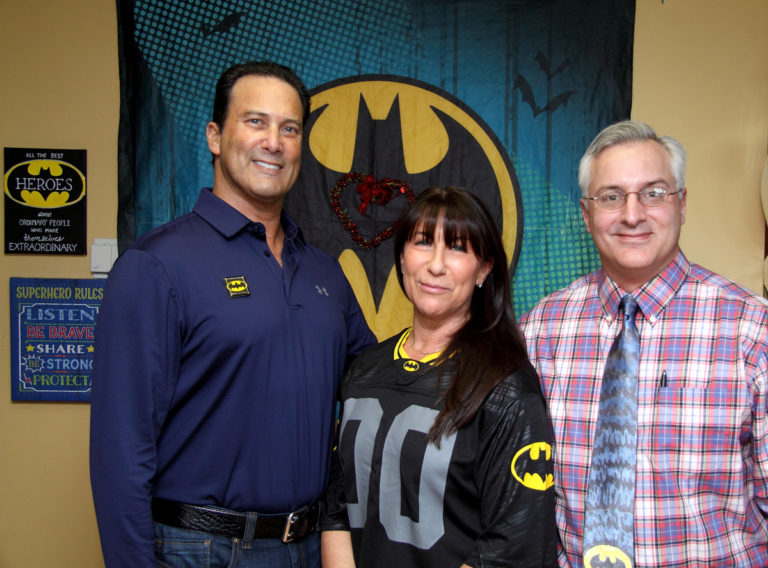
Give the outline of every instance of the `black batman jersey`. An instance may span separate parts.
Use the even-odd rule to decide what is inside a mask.
[[[321,530],[350,530],[356,567],[453,568],[465,563],[475,567],[557,566],[557,538],[554,509],[553,474],[549,428],[535,370],[527,362],[496,387],[472,420],[457,432],[441,440],[439,448],[424,441],[440,409],[436,367],[404,357],[400,348],[407,331],[368,349],[356,359],[342,383],[343,411]]]

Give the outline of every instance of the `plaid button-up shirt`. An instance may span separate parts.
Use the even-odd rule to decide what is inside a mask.
[[[768,302],[744,288],[686,260],[680,251],[673,263],[658,276],[633,293],[641,310],[636,319],[641,338],[638,401],[638,438],[634,537],[636,566],[733,566],[768,567],[768,419],[765,414],[768,391]],[[611,344],[620,329],[619,302],[624,293],[601,269],[542,300],[521,322],[530,357],[540,376],[548,405],[554,440],[557,521],[562,543],[560,565],[581,568],[585,501],[603,371]]]

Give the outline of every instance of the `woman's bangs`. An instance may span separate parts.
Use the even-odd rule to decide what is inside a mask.
[[[439,220],[443,215],[442,211],[445,207],[441,204],[437,203],[424,202],[424,206],[417,211],[415,208],[412,212],[411,223],[408,232],[408,241],[412,241],[417,236],[425,238],[429,243],[433,242],[435,233]]]
[[[407,230],[407,241],[413,241],[415,237],[424,238],[429,244],[433,242],[438,225],[442,223],[444,243],[450,247],[457,243],[466,246],[468,242],[477,257],[482,258],[487,252],[483,242],[483,234],[477,212],[462,196],[448,195],[444,194],[439,194],[433,199],[424,200],[411,210],[407,216],[402,230]]]

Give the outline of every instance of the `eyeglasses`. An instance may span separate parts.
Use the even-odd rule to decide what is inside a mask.
[[[630,194],[635,194],[642,205],[647,208],[654,208],[662,206],[667,200],[668,196],[680,193],[682,190],[671,192],[661,188],[655,187],[650,187],[637,192],[625,192],[619,189],[607,189],[602,191],[595,197],[587,197],[584,199],[596,201],[601,208],[608,210],[615,210],[619,209],[625,205]]]

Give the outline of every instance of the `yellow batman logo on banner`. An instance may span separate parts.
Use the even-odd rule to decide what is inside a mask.
[[[522,207],[518,184],[511,161],[503,146],[493,132],[473,110],[442,89],[414,79],[389,75],[366,75],[339,79],[312,89],[312,115],[305,126],[302,165],[298,181],[286,197],[286,209],[297,222],[308,240],[338,259],[351,284],[369,325],[379,339],[388,337],[412,323],[412,306],[400,289],[393,267],[393,245],[389,229],[408,204],[407,194],[411,191],[417,195],[430,186],[462,186],[477,194],[495,214],[511,267],[516,264],[520,246],[518,232]],[[349,179],[364,180],[373,189],[401,188],[391,198],[368,202]],[[359,242],[372,243],[376,245],[360,246]]]
[[[528,488],[536,490],[543,491],[553,486],[553,474],[547,474],[544,480],[539,473],[523,472],[522,478],[517,469],[517,460],[526,454],[534,461],[542,460],[551,461],[551,446],[543,441],[526,446],[518,451],[512,460],[511,469],[513,476],[523,485]]]

